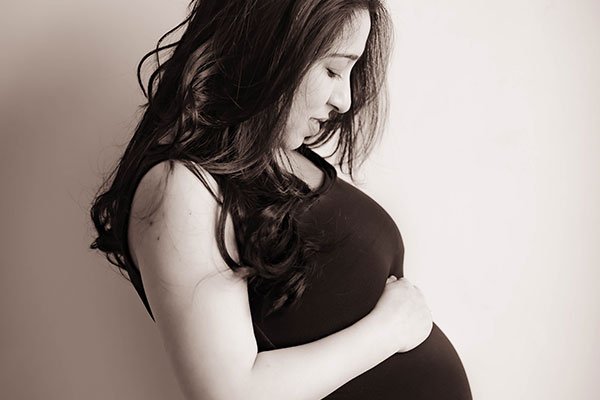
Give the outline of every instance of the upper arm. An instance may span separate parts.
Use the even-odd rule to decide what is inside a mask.
[[[168,355],[184,392],[191,398],[233,398],[248,377],[257,353],[257,346],[253,331],[245,279],[237,277],[223,260],[217,247],[215,236],[215,220],[218,209],[217,202],[198,178],[182,164],[175,163],[173,171],[166,183],[167,167],[165,161],[149,170],[140,182],[133,200],[128,236],[131,252],[142,275],[145,290]],[[233,258],[237,258],[231,222],[228,216],[226,227],[226,245]],[[212,187],[217,188],[216,182],[208,173],[200,169]],[[154,210],[150,217],[140,218],[147,215],[149,209]]]

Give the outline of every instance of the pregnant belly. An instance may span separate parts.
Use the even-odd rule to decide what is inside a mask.
[[[453,346],[441,330],[434,324],[430,336],[420,345],[411,351],[403,353],[396,353],[381,363],[350,381],[325,398],[329,400],[356,400],[360,399],[377,400],[471,400],[472,396],[466,374],[462,364]]]

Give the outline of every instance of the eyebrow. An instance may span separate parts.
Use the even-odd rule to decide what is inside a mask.
[[[355,60],[356,60],[360,57],[357,55],[353,54],[337,53],[333,53],[335,54],[328,55],[327,58],[338,57],[343,58],[347,58],[354,61]]]

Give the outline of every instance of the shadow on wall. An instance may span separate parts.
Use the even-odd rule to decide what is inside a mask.
[[[2,136],[2,181],[5,186],[0,206],[7,211],[5,221],[10,229],[3,230],[2,274],[0,281],[0,307],[4,319],[0,342],[11,344],[3,352],[0,371],[3,398],[81,399],[147,399],[182,398],[165,355],[157,331],[131,286],[101,255],[88,248],[94,236],[88,207],[102,179],[114,165],[132,133],[143,97],[137,86],[135,71],[139,60],[161,34],[179,21],[186,7],[180,4],[110,3],[85,4],[59,4],[11,5],[1,40],[13,39],[3,46],[3,72],[0,77],[0,116]]]

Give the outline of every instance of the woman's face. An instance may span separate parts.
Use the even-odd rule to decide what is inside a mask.
[[[292,150],[298,148],[307,137],[317,134],[320,128],[319,121],[327,120],[332,110],[338,113],[345,113],[350,109],[351,101],[350,74],[355,63],[364,51],[371,25],[370,17],[368,11],[362,9],[343,30],[341,35],[335,41],[331,51],[323,57],[312,64],[300,84],[294,97],[286,127],[285,138],[285,149]]]

